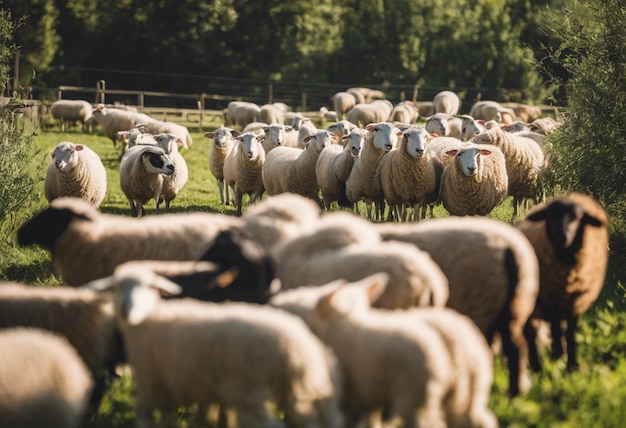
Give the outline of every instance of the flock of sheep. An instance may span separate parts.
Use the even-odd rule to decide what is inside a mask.
[[[46,179],[48,206],[18,229],[18,244],[46,247],[65,286],[36,287],[15,283],[0,283],[0,425],[76,427],[94,412],[120,366],[129,365],[137,388],[137,426],[156,426],[154,410],[160,411],[160,424],[170,423],[178,406],[195,404],[198,423],[213,422],[222,427],[351,427],[398,423],[405,427],[498,427],[498,421],[488,406],[493,380],[494,353],[502,352],[508,365],[510,396],[528,391],[531,371],[541,371],[541,346],[536,336],[543,320],[550,325],[553,358],[566,356],[569,370],[577,367],[575,332],[579,316],[593,304],[602,289],[608,258],[608,215],[590,196],[573,193],[539,202],[515,225],[483,216],[510,194],[517,204],[538,196],[531,191],[548,163],[536,132],[543,124],[512,132],[522,122],[497,123],[513,112],[498,106],[494,118],[485,119],[435,111],[430,116],[441,130],[390,119],[393,106],[383,119],[356,123],[342,118],[363,103],[360,114],[379,113],[378,92],[363,92],[363,100],[346,111],[325,112],[334,122],[326,129],[317,129],[300,116],[293,115],[297,127],[283,125],[288,114],[275,105],[260,117],[249,103],[235,103],[225,111],[225,126],[203,135],[214,141],[208,165],[217,180],[223,205],[234,201],[238,214],[184,213],[133,218],[100,212],[99,157],[85,146],[62,142],[54,151]],[[121,159],[120,182],[135,217],[140,215],[147,200],[171,202],[177,191],[167,194],[168,179],[181,170],[179,147],[191,146],[179,133],[149,124],[153,119],[142,117],[109,135],[114,142],[119,136],[129,145]],[[426,219],[426,211],[440,200],[452,216]],[[450,133],[459,119],[461,132],[475,126],[468,139]],[[355,202],[365,200],[368,219],[354,213]],[[90,112],[113,116],[113,110],[98,106]],[[294,144],[287,144],[287,134],[306,134]],[[16,372],[24,373],[29,382],[12,380]],[[250,195],[250,206],[242,210],[244,194]],[[389,206],[388,222],[382,221],[385,203]],[[234,130],[252,123],[254,130]],[[348,210],[331,210],[334,202]]]

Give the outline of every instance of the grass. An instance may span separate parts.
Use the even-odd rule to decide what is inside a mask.
[[[544,358],[545,372],[532,374],[533,385],[528,394],[512,399],[507,398],[507,374],[502,361],[496,360],[495,380],[490,405],[503,427],[620,427],[626,417],[626,407],[621,405],[626,399],[626,315],[623,307],[624,285],[616,279],[619,275],[610,275],[602,295],[594,308],[584,315],[578,335],[580,369],[572,374],[567,372],[563,361],[551,362]],[[120,151],[112,145],[111,141],[96,131],[92,134],[83,134],[77,130],[61,133],[54,124],[49,123],[36,135],[35,142],[41,151],[33,162],[33,168],[38,168],[40,200],[37,210],[47,205],[43,195],[43,183],[46,155],[61,141],[84,143],[100,154],[108,172],[108,193],[100,209],[104,212],[130,216],[129,207],[119,187],[118,170]],[[215,180],[208,170],[208,159],[211,141],[202,137],[202,133],[220,125],[212,122],[201,131],[189,123],[194,143],[192,148],[182,152],[189,166],[189,182],[172,203],[172,212],[203,211],[235,215],[233,206],[221,206]],[[0,279],[20,281],[32,284],[60,284],[60,280],[53,273],[53,267],[48,253],[40,249],[24,249],[13,247],[0,256]],[[111,384],[97,415],[89,422],[88,427],[106,428],[134,426],[133,404],[137,391],[128,376],[122,376]],[[512,214],[510,198],[489,215],[493,218],[509,221]],[[189,409],[181,409],[177,420],[180,427],[192,426]],[[437,207],[434,214],[438,217],[448,215],[442,207]],[[154,205],[150,202],[147,209],[148,216],[154,214]],[[618,271],[622,268],[610,262],[610,270]]]

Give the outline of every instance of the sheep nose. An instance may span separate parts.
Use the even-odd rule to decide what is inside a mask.
[[[387,151],[391,150],[393,146],[390,144],[385,144],[385,148]]]
[[[422,157],[424,153],[424,150],[422,149],[416,149],[416,154],[418,157]]]
[[[476,170],[478,168],[474,167],[468,167],[469,172],[473,174]]]
[[[65,167],[66,163],[62,161],[59,161],[55,162],[55,165],[57,169],[61,169]]]

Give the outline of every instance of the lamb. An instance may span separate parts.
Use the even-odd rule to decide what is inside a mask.
[[[438,200],[441,176],[443,167],[436,157],[431,157],[428,150],[428,144],[431,138],[427,131],[422,127],[413,126],[404,131],[398,147],[386,153],[382,158],[378,166],[375,178],[375,182],[381,187],[386,201],[389,206],[389,213],[388,220],[392,220],[394,213],[398,220],[406,220],[406,212],[399,212],[407,205],[413,207],[415,220],[424,219],[426,214],[426,206],[428,202]],[[420,208],[422,209],[420,217]]]
[[[65,132],[66,124],[78,121],[82,127],[82,131],[85,132],[88,130],[88,126],[91,122],[93,118],[93,107],[88,101],[82,100],[62,100],[54,101],[50,107],[50,112],[53,118],[59,119],[61,127],[61,131]]]
[[[164,177],[161,195],[158,199],[157,204],[157,212],[161,202],[165,201],[165,212],[169,212],[171,201],[175,199],[188,180],[188,167],[184,157],[178,152],[178,146],[183,144],[181,139],[174,134],[162,133],[154,136],[154,140],[158,146],[162,147],[174,167],[173,173]]]
[[[505,157],[497,146],[469,144],[461,149],[450,149],[445,154],[451,157],[455,157],[455,161],[444,169],[441,180],[441,200],[445,209],[452,215],[458,216],[471,215],[487,215],[507,197],[508,179]]]
[[[181,214],[166,214],[156,217],[146,217],[141,219],[129,218],[111,214],[102,214],[90,204],[77,198],[59,198],[20,227],[17,236],[19,245],[39,245],[50,251],[54,264],[65,284],[72,286],[80,286],[93,279],[111,275],[116,266],[126,261],[142,259],[161,260],[197,260],[204,253],[218,233],[228,228],[242,227],[244,223],[238,218],[222,214],[197,213]]]
[[[378,273],[355,283],[341,285],[315,302],[310,327],[336,353],[344,378],[344,412],[347,426],[356,426],[360,420],[383,407],[388,420],[398,418],[408,427],[446,427],[445,399],[454,387],[454,380],[450,369],[452,362],[443,339],[437,331],[426,322],[422,322],[405,311],[383,311],[370,309],[371,302],[384,292],[387,281],[386,275]]]
[[[137,127],[141,127],[144,132],[155,135],[167,133],[176,135],[181,141],[181,146],[188,150],[193,144],[193,140],[187,127],[173,122],[166,122],[150,118],[152,120],[142,123],[136,124]]]
[[[337,279],[358,280],[377,272],[387,272],[390,278],[390,285],[375,303],[377,307],[393,309],[432,305],[443,307],[447,300],[447,280],[439,268],[428,255],[409,244],[401,243],[384,243],[369,221],[348,212],[338,212],[323,215],[312,230],[307,231],[284,243],[277,249],[276,277],[280,279],[283,290],[305,285],[321,285]]]
[[[346,180],[349,176],[356,158],[358,157],[366,134],[363,130],[356,128],[351,131],[347,136],[342,137],[345,145],[342,147],[338,145],[332,144],[327,147],[321,152],[316,164],[315,174],[321,192],[324,209],[329,210],[333,202],[338,202],[339,206],[348,207],[352,205],[345,197]]]
[[[138,145],[129,149],[122,157],[120,164],[120,186],[129,202],[132,216],[134,217],[146,215],[143,207],[150,199],[154,198],[156,202],[155,207],[156,213],[159,214],[159,202],[163,191],[164,175],[171,175],[175,172],[175,167],[162,148],[150,145]]]
[[[483,101],[477,101],[472,107],[469,114],[471,116],[478,120],[482,120],[486,121],[495,120],[496,122],[508,124],[516,120],[515,112],[512,109],[504,107],[499,102],[488,100]]]
[[[0,332],[0,426],[16,428],[45,427],[77,428],[81,426],[89,396],[93,383],[85,366],[73,348],[64,338],[42,330],[18,328]]]
[[[448,137],[453,137],[461,140],[462,132],[462,120],[457,117],[451,116],[445,113],[436,113],[427,119],[425,125],[425,129],[430,133],[437,134],[437,136]]]
[[[513,219],[517,218],[520,206],[527,208],[527,198],[536,198],[535,191],[538,179],[545,164],[544,154],[540,147],[534,140],[506,132],[500,128],[493,128],[473,138],[472,142],[478,144],[488,144],[500,148],[506,160],[506,168],[508,176],[508,194],[513,197]]]
[[[334,357],[300,319],[275,308],[241,303],[212,304],[189,299],[160,301],[158,289],[175,295],[179,287],[148,270],[131,266],[117,268],[114,275],[88,284],[91,289],[113,289],[117,322],[126,343],[129,359],[139,391],[136,407],[138,423],[142,426],[150,426],[154,410],[161,410],[161,423],[169,423],[176,408],[181,405],[197,404],[202,412],[215,403],[225,410],[235,412],[238,426],[274,426],[277,422],[266,409],[266,401],[272,402],[294,426],[321,426],[333,428],[342,426],[342,416],[339,408],[340,390],[338,367]]]
[[[277,147],[267,154],[262,170],[262,177],[266,192],[270,196],[286,192],[296,193],[309,198],[315,201],[319,201],[319,188],[315,174],[315,169],[318,158],[323,149],[332,143],[332,134],[324,129],[315,134],[304,139],[308,146],[304,149],[289,147]]]
[[[401,131],[391,124],[386,122],[368,124],[366,128],[368,132],[362,147],[361,154],[355,161],[350,174],[346,182],[346,197],[354,205],[363,198],[365,201],[368,219],[379,219],[382,217],[383,205],[383,195],[375,185],[375,176],[378,165],[385,153],[390,151],[396,144],[398,137],[402,135]],[[377,205],[376,212],[372,216],[372,205],[375,201]]]
[[[331,99],[333,103],[334,109],[340,119],[344,118],[347,112],[348,112],[353,108],[356,103],[355,97],[351,94],[347,92],[336,92]]]
[[[224,185],[224,172],[223,170],[225,158],[234,145],[235,138],[241,133],[230,128],[225,127],[221,127],[211,132],[207,132],[202,135],[206,138],[214,140],[209,156],[209,168],[217,183],[220,196],[220,200],[221,204],[226,205],[230,204],[229,187]]]
[[[105,135],[112,140],[114,147],[116,146],[118,134],[118,131],[124,131],[129,130],[141,123],[146,123],[155,120],[146,114],[130,111],[114,108],[107,108],[102,104],[98,104],[92,111],[93,116],[101,127]]]
[[[0,330],[18,327],[26,327],[42,329],[64,336],[77,351],[95,382],[90,401],[91,412],[95,411],[106,389],[107,380],[114,376],[116,365],[125,361],[123,344],[114,323],[112,301],[109,295],[97,293],[90,290],[72,288],[67,286],[45,287],[36,287],[10,282],[0,282]]]
[[[282,111],[276,106],[272,104],[266,104],[260,107],[259,116],[259,121],[269,124],[277,123],[278,124],[284,124],[285,119]]]
[[[298,135],[291,126],[289,126],[278,124],[271,124],[263,128],[264,133],[262,142],[264,150],[266,154],[275,148],[280,146],[293,147],[299,147],[298,142]]]
[[[609,254],[608,215],[599,203],[590,196],[578,193],[571,193],[564,196],[555,198],[531,210],[526,217],[514,226],[528,238],[534,248],[539,260],[540,282],[538,299],[533,317],[550,322],[552,337],[552,358],[560,358],[564,354],[562,342],[562,321],[566,323],[565,335],[567,355],[567,370],[573,370],[578,366],[577,357],[576,331],[579,317],[592,306],[601,292],[604,282]],[[541,367],[537,356],[533,369],[540,370]]]
[[[240,216],[242,212],[243,196],[245,194],[249,195],[250,204],[253,204],[260,200],[264,190],[262,171],[266,156],[262,144],[262,137],[250,132],[246,132],[236,137],[237,141],[233,149],[227,156],[224,165],[224,176],[225,184],[232,189],[234,203],[237,215]]]
[[[450,369],[455,380],[450,396],[445,402],[447,424],[451,427],[473,426],[490,427],[498,427],[497,421],[487,405],[493,380],[493,358],[485,338],[470,319],[454,310],[443,308],[420,308],[402,311],[407,318],[407,325],[417,324],[419,327],[425,323],[436,331],[444,341],[451,360]],[[272,296],[269,304],[296,315],[303,319],[309,326],[313,325],[315,309],[320,299],[341,288],[355,286],[343,280],[339,280],[320,286],[305,286],[282,291]],[[374,277],[369,277],[359,282],[366,282]]]
[[[532,331],[529,321],[535,307],[539,285],[539,264],[534,250],[526,237],[511,225],[498,220],[481,217],[447,217],[411,224],[383,223],[374,226],[384,241],[399,241],[412,244],[429,254],[445,274],[449,282],[449,298],[446,306],[470,317],[491,345],[496,333],[500,335],[509,370],[509,393],[513,396],[526,391],[530,385],[528,369],[528,352]]]
[[[79,197],[98,207],[106,196],[107,188],[107,179],[106,170],[98,154],[85,145],[63,141],[56,146],[50,157],[50,161],[45,178],[44,191],[46,199],[50,202],[57,198],[67,196]]]
[[[451,91],[445,91],[438,92],[433,99],[433,104],[435,113],[444,113],[453,116],[457,115],[459,111],[460,105],[460,100],[459,96],[455,93]]]

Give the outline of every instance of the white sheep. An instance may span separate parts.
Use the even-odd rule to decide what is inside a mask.
[[[446,427],[445,400],[454,387],[454,380],[451,370],[452,362],[444,341],[438,332],[426,322],[421,322],[406,311],[386,311],[370,309],[370,305],[383,293],[387,283],[386,275],[379,273],[354,283],[343,284],[318,300],[314,305],[310,327],[336,353],[344,378],[344,409],[347,426],[351,427],[380,408],[384,408],[387,419],[399,418],[406,427]]]
[[[353,94],[359,103],[363,102],[370,103],[374,102],[375,99],[384,99],[385,95],[383,91],[364,87],[354,87],[346,89],[346,92]]]
[[[345,194],[346,182],[349,176],[356,158],[358,158],[366,133],[363,129],[354,128],[347,136],[342,137],[345,146],[332,144],[325,148],[321,153],[316,164],[315,174],[320,190],[324,207],[328,210],[333,202],[338,202],[339,206],[348,207],[353,206],[346,198]]]
[[[412,101],[402,101],[394,106],[391,112],[387,121],[391,122],[395,122],[403,124],[413,124],[418,121],[419,115],[419,109],[417,105]]]
[[[385,122],[379,123],[371,123],[365,128],[368,133],[363,144],[359,158],[356,159],[350,174],[346,182],[346,195],[348,200],[354,204],[363,199],[365,201],[368,219],[381,219],[383,208],[383,197],[382,192],[375,184],[375,177],[377,168],[380,161],[386,152],[390,151],[396,144],[398,137],[402,135],[401,131],[392,124]],[[375,202],[377,206],[373,216],[372,205]]]
[[[262,170],[262,177],[266,192],[270,196],[286,192],[296,193],[319,202],[319,188],[315,174],[315,167],[320,154],[324,148],[332,143],[333,137],[331,133],[325,130],[321,130],[313,136],[309,136],[305,140],[307,145],[305,149],[289,147],[277,147],[267,154]]]
[[[452,215],[460,216],[467,215],[487,215],[507,197],[508,179],[506,161],[499,147],[488,145],[467,144],[467,146],[457,149],[450,149],[444,154],[455,158],[455,161],[444,169],[441,180],[441,200],[445,209]]]
[[[467,115],[461,115],[460,118],[462,121],[462,127],[460,139],[463,141],[467,141],[471,139],[475,136],[485,131],[485,121],[475,119],[471,116]]]
[[[431,157],[427,147],[431,137],[423,127],[412,126],[403,132],[398,147],[386,153],[382,158],[378,166],[375,179],[377,185],[381,187],[386,201],[389,206],[389,221],[395,215],[398,220],[406,221],[406,212],[404,207],[409,206],[413,208],[415,221],[425,218],[427,204],[438,199],[442,171],[443,167],[436,157]]]
[[[227,107],[227,113],[224,119],[224,126],[243,127],[247,124],[259,120],[260,108],[257,104],[251,102],[237,101],[230,101]]]
[[[217,183],[220,196],[220,202],[227,206],[230,202],[229,187],[224,185],[224,162],[227,155],[234,145],[235,137],[241,134],[239,132],[227,127],[220,127],[211,132],[204,133],[203,136],[214,141],[209,154],[209,168]]]
[[[155,198],[155,208],[157,215],[159,211],[159,202],[163,189],[164,175],[170,175],[174,173],[174,166],[162,148],[150,145],[136,145],[128,150],[121,159],[119,176],[120,180],[120,186],[130,205],[131,215],[135,217],[145,215],[144,205],[151,199]]]
[[[446,137],[453,137],[461,140],[462,132],[462,121],[460,118],[449,115],[445,113],[436,113],[428,118],[425,124],[425,129],[430,133],[437,134],[437,136]]]
[[[348,112],[353,108],[356,103],[355,96],[347,92],[336,92],[331,99],[333,103],[334,110],[337,114],[340,119],[344,118],[347,112]]]
[[[115,327],[112,301],[109,295],[94,292],[90,290],[72,288],[64,286],[48,287],[35,287],[18,283],[0,282],[0,329],[19,327],[29,327],[47,330],[64,336],[76,350],[90,371],[95,383],[91,403],[96,408],[105,391],[107,377],[113,377],[116,365],[123,362],[124,358],[123,344]]]
[[[298,142],[298,134],[291,126],[278,124],[271,124],[263,128],[264,133],[263,136],[263,147],[266,154],[275,148],[280,146],[291,147],[299,147]]]
[[[157,203],[157,213],[160,203],[164,201],[165,205],[165,212],[169,211],[171,201],[175,199],[188,180],[188,167],[186,161],[177,148],[183,145],[182,140],[177,135],[168,133],[154,135],[154,139],[157,145],[163,148],[174,167],[174,173],[163,176],[163,184],[161,194]]]
[[[44,193],[48,202],[60,197],[68,196],[79,197],[91,203],[96,207],[100,205],[106,195],[107,187],[107,179],[106,170],[98,154],[84,144],[76,144],[64,141],[58,144],[50,155],[50,163],[47,170],[44,186]]]
[[[80,122],[83,132],[87,131],[93,117],[93,106],[88,101],[82,100],[56,100],[50,107],[50,112],[53,118],[59,119],[61,127],[61,131],[65,132],[66,123]]]
[[[434,96],[433,100],[433,104],[435,113],[444,113],[453,116],[458,114],[460,106],[460,100],[459,96],[455,93],[447,90],[439,92]]]
[[[181,145],[186,149],[190,148],[194,143],[187,127],[173,122],[166,122],[154,119],[151,119],[150,121],[137,124],[136,126],[142,128],[144,132],[155,135],[160,134],[167,133],[176,135],[181,141]]]
[[[551,117],[545,117],[543,118],[539,118],[534,120],[530,125],[530,130],[546,135],[552,132],[558,128],[562,124]]]
[[[337,279],[358,280],[377,272],[386,272],[390,278],[390,284],[382,295],[376,302],[377,307],[392,309],[431,305],[443,307],[447,300],[447,280],[439,268],[428,255],[407,243],[384,243],[369,221],[349,212],[336,212],[323,215],[314,228],[282,244],[276,251],[276,275],[280,280],[283,288],[288,289],[306,285],[321,285]]]
[[[342,417],[339,406],[341,388],[337,364],[334,357],[300,319],[283,311],[267,306],[239,303],[214,304],[188,299],[162,301],[159,296],[159,289],[174,295],[180,290],[178,286],[144,268],[130,265],[118,267],[114,275],[88,284],[92,289],[113,289],[117,322],[127,345],[128,357],[139,392],[136,405],[139,426],[150,426],[154,410],[161,410],[161,423],[170,421],[177,406],[197,404],[202,412],[215,403],[225,410],[235,412],[238,426],[275,426],[277,419],[268,412],[266,405],[270,401],[294,426],[342,427]]]
[[[249,195],[249,201],[251,205],[260,200],[264,190],[262,171],[266,155],[262,145],[263,138],[251,132],[243,133],[236,137],[236,142],[233,148],[226,158],[224,165],[224,176],[225,184],[231,188],[236,209],[237,215],[241,215],[242,211],[243,195]]]
[[[236,217],[223,214],[197,213],[181,214],[167,214],[139,219],[101,213],[90,204],[77,198],[60,198],[53,201],[50,206],[22,225],[18,232],[18,244],[23,245],[39,245],[49,250],[55,265],[63,281],[69,286],[79,286],[92,279],[110,275],[116,266],[126,261],[140,259],[167,260],[197,260],[206,250],[219,232],[234,227],[240,227],[244,224]]]
[[[269,124],[277,123],[278,124],[284,124],[285,121],[283,112],[276,106],[272,104],[266,104],[260,107],[259,116],[259,121]]]
[[[118,134],[119,131],[126,131],[131,129],[141,123],[145,123],[155,120],[146,114],[114,108],[107,108],[102,104],[98,104],[92,111],[93,116],[99,124],[105,135],[111,139],[114,146],[116,146]]]
[[[270,125],[266,124],[268,123],[255,121],[253,122],[246,123],[241,132],[244,133],[249,132],[253,132],[259,135],[263,135],[263,129]]]
[[[377,100],[371,103],[364,103],[356,104],[347,114],[346,119],[357,126],[362,127],[366,127],[366,124],[383,122],[387,121],[393,109],[393,105],[387,100]]]
[[[498,102],[489,100],[475,102],[468,114],[478,120],[488,121],[493,120],[500,123],[508,124],[516,120],[515,112],[511,109],[503,106]]]
[[[83,362],[65,338],[39,329],[16,328],[0,331],[0,425],[4,427],[19,428],[44,427],[79,428],[82,424],[93,382]]]
[[[317,128],[310,118],[303,118],[298,128],[293,128],[298,130],[297,137],[297,147],[304,149],[307,143],[307,137],[313,136],[313,135],[317,134],[319,130]]]
[[[351,131],[357,128],[354,124],[346,120],[339,120],[325,128],[330,132],[337,137],[337,141],[341,144],[343,144],[342,140],[345,136],[349,135]]]
[[[469,317],[481,331],[489,343],[493,343],[495,333],[500,335],[509,370],[509,392],[513,395],[526,391],[530,385],[528,366],[529,338],[532,331],[528,322],[534,310],[539,286],[539,266],[535,252],[525,236],[508,223],[484,217],[467,216],[432,219],[412,224],[383,223],[375,226],[384,241],[399,241],[412,244],[421,250],[426,251],[439,266],[449,281],[449,298],[446,306]]]
[[[471,140],[474,143],[484,145],[493,145],[501,150],[505,158],[508,177],[508,194],[512,196],[513,213],[512,218],[516,219],[521,208],[528,209],[528,198],[537,199],[536,189],[538,180],[543,170],[546,166],[543,152],[540,146],[532,139],[509,133],[499,128],[493,128],[478,135]]]

